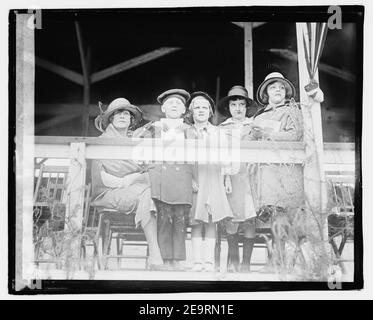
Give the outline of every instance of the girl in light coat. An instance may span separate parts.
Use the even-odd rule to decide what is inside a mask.
[[[192,227],[192,246],[194,261],[193,271],[214,271],[216,234],[216,223],[225,219],[233,217],[227,198],[223,182],[223,176],[221,173],[221,165],[208,157],[206,164],[200,163],[196,165],[196,183],[193,206],[190,212],[190,223]],[[219,140],[219,128],[212,125],[209,120],[213,114],[214,106],[214,101],[205,92],[196,92],[191,95],[189,106],[189,111],[191,115],[193,125],[187,131],[187,137],[191,139],[200,139],[207,144],[217,143]],[[203,228],[204,230],[204,239],[203,236]]]

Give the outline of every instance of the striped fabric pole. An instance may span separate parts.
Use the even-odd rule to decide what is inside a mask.
[[[327,23],[307,23],[303,31],[303,41],[304,47],[305,57],[307,64],[307,70],[311,81],[314,79],[325,43],[327,32]]]

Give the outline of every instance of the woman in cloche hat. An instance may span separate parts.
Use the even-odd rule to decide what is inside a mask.
[[[104,132],[107,128],[110,132],[113,128],[112,120],[114,119],[114,115],[120,113],[120,111],[127,111],[124,113],[129,115],[131,121],[127,124],[128,116],[122,117],[117,117],[120,121],[115,123],[115,129],[120,131],[124,130],[125,132],[124,136],[132,135],[132,130],[141,122],[142,118],[142,111],[138,107],[131,104],[127,99],[123,98],[117,98],[111,102],[105,111],[103,111],[101,102],[99,102],[100,115],[96,117],[95,122],[95,126],[99,131]],[[103,136],[108,133],[101,135]]]
[[[157,240],[157,223],[156,218],[152,210],[149,175],[141,164],[131,160],[93,160],[92,167],[92,193],[93,205],[99,207],[118,210],[120,213],[127,214],[135,212],[135,222],[143,228],[149,247],[149,265],[150,269],[163,269],[163,264]],[[103,132],[99,138],[125,138],[131,136],[132,132],[141,120],[142,116],[141,110],[137,107],[133,105],[125,98],[118,98],[111,102],[106,110],[103,112],[101,102],[99,105],[101,113],[95,120],[95,125],[97,129]]]
[[[254,139],[261,139],[289,141],[293,141],[300,140],[302,136],[302,131],[301,114],[298,106],[295,102],[296,91],[294,85],[279,72],[272,72],[266,76],[265,80],[259,85],[256,95],[257,100],[264,107],[254,115],[252,135]]]
[[[263,107],[254,117],[252,125],[251,138],[255,140],[286,141],[301,141],[303,134],[302,117],[299,104],[295,102],[296,91],[294,85],[279,72],[273,72],[268,74],[258,88],[256,95],[257,100]],[[261,212],[275,211],[279,212],[296,210],[303,205],[303,177],[301,165],[271,164],[259,164],[252,168],[250,181],[253,189],[258,191],[255,199],[256,209],[260,217]]]

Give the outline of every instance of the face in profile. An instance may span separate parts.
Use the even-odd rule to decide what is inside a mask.
[[[194,122],[203,123],[203,122],[207,122],[210,116],[210,106],[209,102],[205,99],[201,97],[202,98],[197,98],[193,100],[192,104],[192,111]]]
[[[182,116],[185,112],[185,105],[183,101],[177,97],[171,97],[167,99],[166,99],[162,105],[161,109],[165,114],[166,118],[175,119],[181,118]]]
[[[281,104],[285,102],[286,93],[286,89],[284,84],[280,81],[277,81],[272,83],[267,86],[267,90],[268,100],[269,104]]]
[[[113,125],[116,129],[126,129],[130,126],[131,122],[131,115],[129,111],[125,110],[119,110],[115,112],[114,113],[112,117],[112,121],[111,121]]]
[[[231,115],[234,120],[243,120],[246,116],[246,100],[244,99],[237,99],[233,100],[230,100],[229,103],[229,108]]]

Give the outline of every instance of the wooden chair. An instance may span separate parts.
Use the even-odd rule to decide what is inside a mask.
[[[48,260],[45,261],[39,258],[41,246],[45,236],[42,231],[45,226],[49,229],[57,232],[64,230],[64,222],[66,210],[66,205],[63,201],[66,188],[66,184],[69,168],[66,166],[48,166],[44,164],[40,164],[39,173],[35,184],[33,201],[34,203],[33,209],[34,237],[34,246],[35,262],[37,265],[41,262],[52,262]]]
[[[149,247],[142,229],[136,227],[135,220],[135,213],[125,214],[116,210],[95,206],[94,201],[92,204],[96,215],[98,213],[99,219],[97,230],[97,240],[99,236],[101,236],[102,242],[102,265],[104,269],[108,269],[108,260],[116,257],[118,268],[120,268],[121,259],[145,259],[145,270],[148,266]],[[134,246],[147,247],[145,255],[133,255],[124,253],[124,246]],[[111,242],[115,239],[116,243],[116,255],[111,255]]]
[[[47,166],[43,163],[40,167],[38,176],[35,187],[33,200],[34,204],[34,208],[39,209],[35,218],[42,224],[51,217],[55,219],[59,217],[54,216],[65,211],[65,203],[63,203],[68,172],[69,168],[66,166]],[[60,220],[64,221],[62,216]]]
[[[254,249],[264,249],[267,251],[266,260],[264,263],[255,262],[255,263],[251,262],[251,265],[256,265],[263,266],[267,264],[268,260],[268,251],[266,238],[270,240],[272,236],[271,227],[271,222],[265,223],[262,222],[258,219],[256,219],[256,234],[254,245]],[[224,225],[221,221],[217,225],[217,231],[215,251],[215,264],[218,270],[220,268],[221,250],[221,242],[227,237]],[[239,247],[242,248],[243,244],[244,237],[242,233],[239,233]],[[226,267],[228,268],[230,262],[228,254],[227,256]]]
[[[41,263],[55,263],[50,259],[40,259],[39,257],[42,244],[47,234],[43,233],[43,225],[46,230],[56,232],[63,232],[65,227],[66,201],[65,197],[67,177],[69,170],[69,166],[48,166],[43,163],[40,166],[38,176],[36,180],[34,191],[34,224],[35,262],[38,266]],[[88,238],[88,234],[91,230],[88,226],[88,221],[87,219],[90,206],[89,205],[91,185],[89,184],[85,186],[83,216],[82,242],[80,256],[86,257],[85,244]],[[95,257],[98,256],[96,242],[93,243]]]
[[[354,209],[353,194],[354,192],[353,181],[343,181],[343,176],[341,176],[336,180],[329,180],[332,191],[332,200],[335,205],[332,209],[332,213],[328,217],[328,227],[329,241],[339,264],[341,267],[343,272],[345,272],[344,262],[351,261],[341,258],[346,244],[349,240],[353,241],[354,235]],[[341,239],[338,246],[336,240],[340,237]]]
[[[97,220],[96,210],[91,207],[90,199],[91,197],[91,184],[89,183],[85,188],[85,199],[84,203],[85,203],[84,209],[82,229],[82,234],[80,251],[80,257],[87,258],[87,247],[92,246],[93,248],[93,252],[94,262],[96,262],[99,270],[101,267],[98,246],[98,240],[99,236]]]

